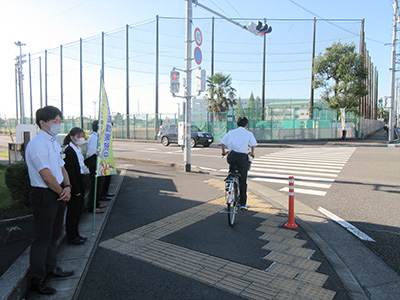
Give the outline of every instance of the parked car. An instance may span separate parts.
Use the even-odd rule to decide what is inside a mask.
[[[178,143],[178,124],[164,124],[159,127],[158,135],[157,133],[158,138],[164,146],[168,146],[171,143]],[[191,147],[195,147],[197,145],[202,145],[208,148],[213,141],[213,136],[209,133],[201,131],[197,126],[191,125]]]

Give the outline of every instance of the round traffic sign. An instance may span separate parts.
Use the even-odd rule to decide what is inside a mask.
[[[194,51],[194,58],[196,62],[196,63],[200,65],[202,61],[202,53],[199,47],[196,47]]]
[[[203,38],[202,39],[202,34],[200,29],[198,28],[196,28],[194,32],[194,35],[195,41],[198,46],[201,46]]]

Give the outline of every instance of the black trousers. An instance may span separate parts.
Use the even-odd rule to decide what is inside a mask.
[[[105,196],[106,194],[107,193],[108,193],[111,182],[111,175],[107,175],[105,176],[104,177],[104,178],[102,194],[101,196]]]
[[[104,176],[97,177],[97,179],[96,200],[94,200],[95,188],[95,182],[96,166],[89,166],[90,176],[90,191],[89,195],[88,210],[92,212],[95,206],[97,208],[100,204],[100,200],[102,195],[104,180]]]
[[[82,192],[80,196],[72,195],[70,200],[67,204],[66,223],[66,232],[67,238],[68,240],[72,240],[78,237],[79,237],[79,228],[78,230],[80,218],[83,206],[84,199],[84,195]]]
[[[30,250],[30,259],[31,281],[32,285],[38,284],[40,280],[45,279],[47,273],[53,271],[57,264],[57,260],[56,257],[58,241],[61,235],[63,228],[63,222],[65,210],[65,202],[56,200],[60,197],[54,192],[47,188],[41,188],[33,187],[30,194],[34,223],[34,235]]]
[[[246,205],[247,199],[247,182],[248,166],[249,168],[248,161],[248,155],[244,153],[240,153],[232,151],[230,151],[227,158],[227,162],[229,163],[229,172],[232,172],[236,170],[240,173],[241,177],[239,178],[240,200],[240,204],[245,205]]]

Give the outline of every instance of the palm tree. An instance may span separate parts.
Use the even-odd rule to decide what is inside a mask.
[[[207,88],[208,95],[205,96],[206,103],[209,104],[208,111],[213,112],[226,112],[229,108],[233,108],[236,104],[235,95],[236,89],[231,86],[232,82],[230,75],[225,75],[222,73],[216,73],[207,79],[207,83],[208,89]]]

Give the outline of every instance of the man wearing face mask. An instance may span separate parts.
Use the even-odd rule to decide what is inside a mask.
[[[55,289],[47,285],[46,278],[65,277],[73,275],[74,271],[66,271],[57,266],[56,251],[57,253],[57,243],[62,232],[65,209],[66,204],[70,199],[71,187],[69,177],[64,165],[61,148],[55,137],[59,134],[61,129],[62,113],[58,108],[51,106],[46,106],[36,111],[36,122],[40,129],[38,134],[29,142],[26,148],[25,155],[31,186],[30,198],[34,221],[34,235],[30,250],[31,289],[42,294],[52,294],[57,293]]]

